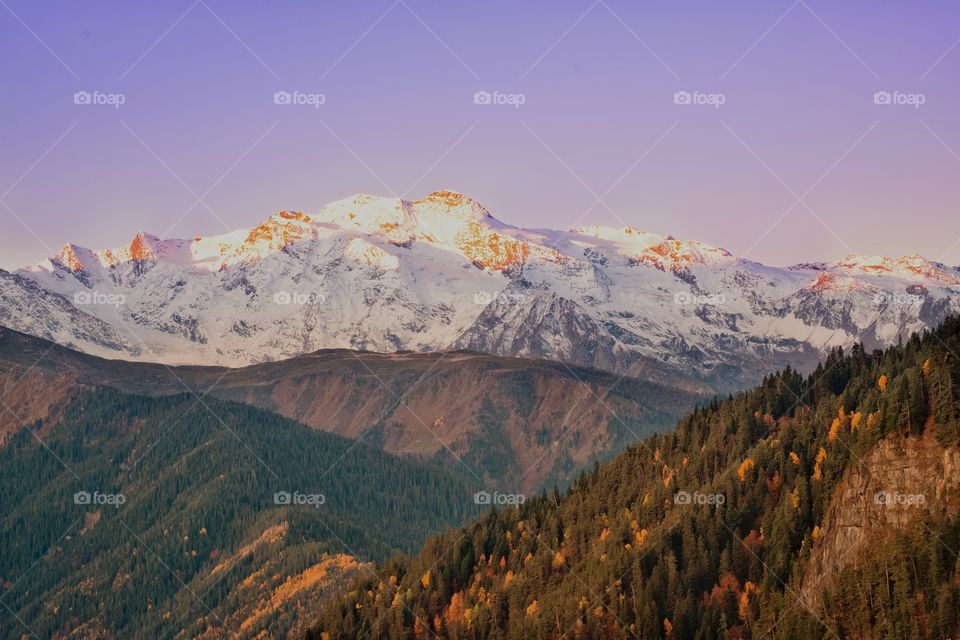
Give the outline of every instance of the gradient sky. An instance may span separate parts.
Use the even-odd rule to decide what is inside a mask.
[[[281,208],[314,212],[326,202],[362,192],[415,198],[442,187],[473,195],[501,219],[519,226],[565,228],[575,224],[629,225],[709,243],[772,265],[841,257],[848,253],[920,254],[952,264],[960,264],[960,86],[960,7],[953,1],[885,2],[808,0],[719,3],[712,1],[535,0],[322,2],[182,0],[160,2],[0,0],[0,131],[0,266],[8,269],[37,261],[68,241],[97,248],[126,244],[139,228],[168,237],[190,237],[250,226]],[[275,105],[272,96],[279,90],[324,94],[323,106]],[[525,95],[523,106],[473,104],[473,93],[482,90]],[[124,94],[123,106],[73,104],[73,93],[79,91]],[[872,95],[881,90],[924,95],[924,105],[875,105]],[[673,104],[677,90],[725,96],[722,107]]]

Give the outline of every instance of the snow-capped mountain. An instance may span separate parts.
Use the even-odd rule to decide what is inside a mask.
[[[289,357],[323,348],[346,348],[386,352],[470,349],[495,354],[553,359],[656,379],[695,380],[721,390],[743,387],[779,365],[810,366],[827,349],[862,341],[870,348],[889,344],[960,311],[960,270],[914,256],[895,258],[851,255],[838,262],[771,267],[739,258],[722,249],[631,228],[581,227],[566,231],[522,229],[500,221],[476,201],[453,191],[438,191],[416,201],[360,195],[329,204],[313,215],[283,210],[255,227],[213,237],[165,240],[142,232],[121,249],[91,250],[69,244],[45,261],[14,273],[0,272],[0,324],[100,356],[170,363],[241,365]]]

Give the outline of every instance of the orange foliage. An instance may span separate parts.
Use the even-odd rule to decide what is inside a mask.
[[[463,592],[457,592],[452,595],[448,608],[445,613],[444,617],[448,624],[460,625],[458,624],[463,621],[465,608]]]
[[[858,411],[852,414],[851,419],[850,425],[851,427],[851,431],[855,431],[860,425],[862,421],[862,413]]]
[[[832,443],[835,442],[838,435],[839,430],[841,426],[841,422],[839,418],[834,418],[831,424],[830,429],[828,433],[828,441]]]

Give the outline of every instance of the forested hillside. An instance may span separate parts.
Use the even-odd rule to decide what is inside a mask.
[[[123,394],[115,390],[87,388],[61,409],[62,416],[39,443],[30,430],[17,431],[0,451],[0,596],[6,612],[0,618],[0,637],[141,638],[209,638],[280,637],[306,621],[296,614],[368,568],[364,561],[387,557],[396,550],[416,551],[428,535],[478,513],[471,499],[475,487],[437,469],[394,457],[373,448],[306,427],[265,411],[208,397],[201,403],[189,394],[153,398]]]
[[[775,638],[956,638],[960,630],[960,448],[960,394],[960,321],[951,319],[933,333],[913,337],[901,346],[869,353],[857,345],[847,356],[837,350],[808,377],[789,369],[767,377],[757,388],[694,411],[670,433],[652,437],[584,476],[562,495],[554,492],[515,508],[491,512],[467,526],[431,539],[419,555],[394,558],[355,582],[347,596],[322,608],[308,639],[369,638],[673,638],[678,639]]]
[[[581,469],[598,459],[606,460],[640,438],[670,428],[690,407],[709,398],[701,392],[652,381],[547,361],[497,357],[469,352],[383,354],[330,349],[286,360],[233,369],[195,366],[181,367],[107,360],[84,354],[0,326],[0,396],[13,411],[0,411],[0,445],[5,434],[21,429],[23,420],[55,423],[77,385],[109,386],[134,394],[157,395],[194,392],[253,405],[287,417],[314,428],[357,439],[391,453],[435,462],[456,473],[463,472],[490,488],[531,493],[554,484],[568,485]]]

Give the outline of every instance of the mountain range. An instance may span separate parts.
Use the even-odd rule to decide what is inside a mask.
[[[529,492],[557,483],[567,485],[581,469],[595,460],[608,458],[639,438],[666,429],[705,397],[666,385],[548,361],[496,357],[472,352],[380,354],[338,350],[321,351],[280,361],[235,368],[166,365],[109,360],[79,353],[31,336],[0,327],[0,398],[7,409],[0,411],[0,442],[31,424],[43,436],[61,421],[64,409],[84,388],[109,387],[129,394],[163,396],[191,393],[199,404],[208,396],[259,407],[310,427],[360,441],[391,453],[437,463],[481,488]]]
[[[724,249],[632,228],[578,227],[565,231],[520,228],[500,221],[473,198],[451,191],[436,191],[416,201],[360,195],[326,205],[314,215],[282,210],[255,227],[210,237],[163,239],[140,231],[126,247],[92,250],[70,244],[40,263],[12,272],[0,271],[0,324],[102,357],[176,364],[249,365],[334,348],[381,352],[469,350],[497,355],[554,360],[678,386],[695,393],[738,390],[758,381],[764,373],[788,365],[807,371],[832,348],[860,342],[871,348],[889,345],[960,310],[960,270],[913,255],[896,258],[850,255],[836,262],[774,267],[736,257]]]

